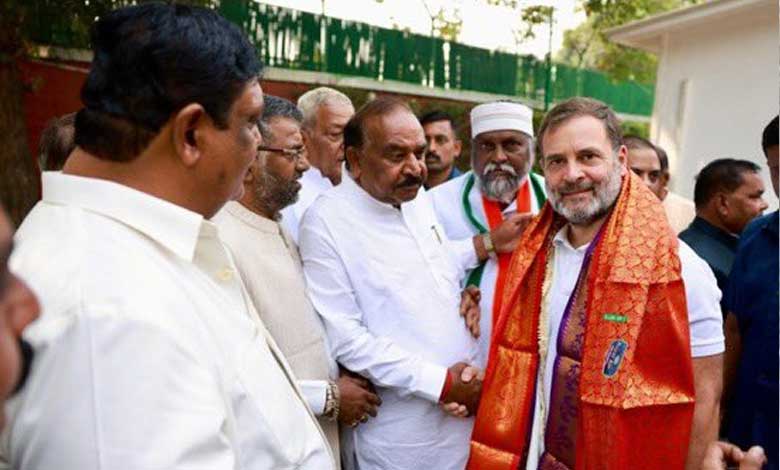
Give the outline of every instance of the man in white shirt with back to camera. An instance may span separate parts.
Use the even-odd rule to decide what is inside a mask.
[[[37,355],[30,380],[14,404],[4,440],[4,453],[12,468],[36,470],[161,469],[212,470],[302,468],[314,470],[335,468],[333,455],[286,362],[250,304],[233,262],[210,219],[227,200],[242,196],[242,182],[262,140],[256,125],[264,105],[255,50],[237,27],[210,10],[184,5],[146,4],[111,11],[97,22],[92,36],[95,58],[81,94],[84,106],[76,118],[76,147],[61,173],[44,173],[42,198],[19,229],[12,266],[40,298],[44,314],[27,332]]]
[[[334,357],[340,364],[372,380],[383,402],[378,416],[355,429],[355,447],[360,470],[430,468],[439,470],[462,469],[466,461],[472,420],[447,415],[438,403],[459,403],[474,412],[473,402],[481,387],[479,380],[463,383],[460,372],[475,358],[476,344],[458,314],[461,273],[489,255],[482,236],[450,243],[436,218],[426,192],[421,188],[427,174],[424,162],[425,138],[419,122],[405,103],[389,98],[377,98],[358,111],[345,127],[345,147],[350,175],[346,175],[339,186],[321,195],[306,213],[301,225],[300,246],[306,278],[313,304],[324,321]],[[494,231],[491,239],[499,251],[511,250],[525,224],[513,219]]]

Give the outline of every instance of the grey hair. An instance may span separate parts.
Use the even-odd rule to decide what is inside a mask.
[[[299,97],[297,103],[298,107],[303,114],[303,126],[307,127],[311,127],[315,124],[317,112],[321,106],[328,104],[341,104],[353,107],[351,100],[343,93],[330,87],[320,87],[310,90]]]
[[[290,101],[283,98],[271,95],[264,95],[264,108],[263,113],[258,124],[263,140],[273,140],[268,125],[271,120],[278,117],[291,119],[300,124],[303,120],[303,113]]]

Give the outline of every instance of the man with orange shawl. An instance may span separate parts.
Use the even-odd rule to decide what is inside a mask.
[[[573,98],[550,110],[539,131],[539,146],[549,202],[529,226],[513,256],[491,347],[472,439],[469,470],[527,469],[698,469],[707,444],[716,438],[724,345],[717,287],[711,270],[672,232],[656,197],[625,168],[626,153],[616,115],[605,104],[588,98]]]

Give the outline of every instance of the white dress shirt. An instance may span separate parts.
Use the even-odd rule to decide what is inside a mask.
[[[553,274],[549,294],[548,324],[549,330],[549,339],[545,364],[540,364],[544,369],[544,382],[537,381],[534,420],[526,470],[536,470],[539,459],[544,451],[544,438],[541,434],[542,424],[547,421],[546,408],[543,413],[540,393],[544,393],[545,402],[549,404],[555,360],[557,355],[556,341],[566,305],[574,289],[589,244],[575,248],[568,242],[566,225],[555,236],[553,241],[554,251]],[[681,263],[681,276],[684,284],[688,313],[692,357],[697,358],[723,353],[725,346],[720,305],[721,292],[718,288],[714,275],[708,265],[682,240],[678,240],[679,244],[678,252]]]
[[[41,299],[43,315],[25,333],[37,351],[31,376],[24,390],[9,407],[12,416],[4,435],[5,456],[13,468],[28,470],[267,469],[305,468],[315,470],[333,468],[333,458],[315,418],[304,402],[283,357],[249,303],[231,258],[219,239],[216,227],[199,215],[155,197],[109,181],[46,172],[43,177],[43,197],[20,227],[12,266]]]
[[[477,347],[459,314],[460,278],[465,267],[457,265],[456,260],[467,260],[463,254],[451,258],[447,250],[471,250],[470,265],[477,264],[473,246],[450,244],[436,219],[426,193],[421,189],[416,199],[397,208],[377,201],[346,175],[340,185],[321,195],[306,213],[301,225],[300,248],[307,282],[315,308],[323,318],[335,359],[346,367],[368,377],[377,387],[383,402],[377,417],[356,428],[355,444],[359,467],[363,470],[462,469],[467,459],[472,420],[447,416],[437,405],[449,366],[459,361],[472,362]]]
[[[472,170],[428,191],[430,195],[437,217],[443,227],[448,238],[452,240],[471,240],[473,236],[479,234],[478,229],[474,227],[467,217],[462,199],[464,188]],[[480,331],[478,355],[475,362],[477,366],[485,369],[489,352],[493,321],[493,309],[495,288],[498,272],[498,262],[496,258],[491,257],[485,263],[479,288],[481,292],[480,309]],[[474,217],[489,231],[489,226],[483,205],[482,194],[478,182],[474,183],[468,195],[468,200],[472,208]],[[536,197],[535,191],[529,187],[532,213],[537,214],[540,209],[540,202]],[[505,217],[517,211],[517,203],[516,199],[502,211]],[[543,179],[539,177],[543,187]],[[524,184],[525,178],[520,184]]]
[[[291,236],[295,243],[299,243],[299,227],[304,214],[320,194],[333,187],[330,179],[322,175],[318,168],[312,166],[300,177],[301,188],[298,195],[298,200],[293,204],[285,208],[281,211],[282,217],[282,224]],[[347,172],[342,168],[342,173],[346,179]]]

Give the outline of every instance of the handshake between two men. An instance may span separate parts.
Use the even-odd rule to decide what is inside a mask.
[[[481,394],[482,386],[483,372],[476,367],[463,362],[459,362],[448,368],[448,377],[440,400],[442,409],[453,416],[460,417],[472,416],[476,414]],[[480,338],[480,308],[481,292],[476,286],[470,285],[461,292],[460,314],[464,319],[466,326],[475,338]]]
[[[480,401],[484,372],[475,366],[463,362],[459,362],[448,368],[448,377],[440,398],[441,408],[450,415],[463,418],[475,415]],[[342,368],[338,387],[342,390],[342,409],[339,420],[342,424],[354,426],[365,422],[371,417],[375,417],[381,402],[372,384],[361,376]],[[514,213],[506,217],[499,226],[490,232],[490,237],[495,253],[499,255],[513,252],[518,244],[520,237],[532,218],[531,213]],[[480,310],[481,292],[478,287],[470,285],[465,287],[461,293],[459,312],[467,328],[475,339],[480,337]],[[481,243],[482,236],[478,236],[473,239],[479,261],[486,261],[490,255]]]
[[[445,412],[457,417],[475,416],[480,401],[484,371],[463,362],[459,362],[448,368],[448,378],[440,400],[442,408]],[[497,255],[512,253],[515,249],[523,232],[533,217],[532,213],[514,213],[506,217],[499,226],[490,232],[490,238]],[[481,293],[478,287],[469,284],[461,293],[460,314],[464,319],[466,326],[475,338],[480,338],[480,309]],[[485,261],[490,253],[485,253],[484,246],[479,243],[482,237],[474,237],[475,247],[480,261]]]
[[[340,368],[340,377],[337,383],[340,393],[341,410],[338,416],[339,422],[345,425],[354,427],[368,421],[369,417],[376,417],[381,401],[372,383],[363,377],[346,369]],[[483,373],[475,367],[459,361],[448,369],[449,376],[447,380],[448,385],[441,398],[441,406],[444,411],[456,417],[467,417],[475,414],[479,403],[481,392]],[[479,337],[479,325],[480,315],[479,304],[481,295],[479,289],[474,286],[468,286],[462,291],[461,298],[460,312],[469,330],[474,337]]]
[[[475,415],[478,407],[481,395],[483,378],[483,371],[480,370],[463,362],[459,362],[448,369],[449,377],[448,381],[449,385],[442,396],[442,409],[446,412],[457,417],[465,417]]]

